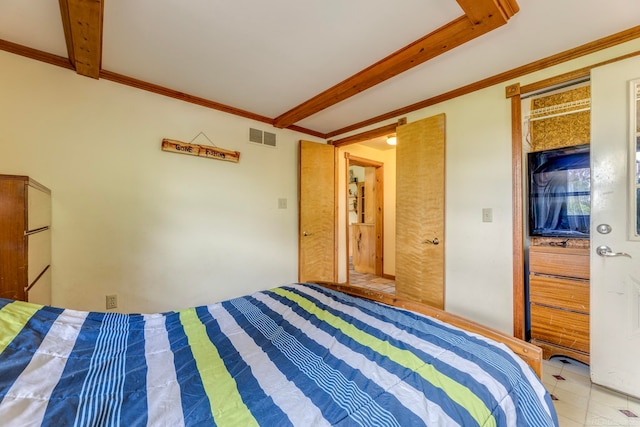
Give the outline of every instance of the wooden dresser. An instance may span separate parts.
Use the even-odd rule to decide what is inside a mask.
[[[589,336],[589,303],[590,299],[589,276],[589,249],[542,246],[531,246],[529,250],[529,265],[530,275],[529,288],[531,323],[531,343],[542,347],[545,360],[555,355],[564,355],[589,364],[590,341]]]
[[[33,302],[47,305],[51,305],[51,270],[50,266],[51,256],[51,194],[50,190],[26,176],[0,175],[0,297]]]

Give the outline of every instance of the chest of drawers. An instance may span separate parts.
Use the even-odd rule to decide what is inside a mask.
[[[529,254],[529,290],[531,325],[531,342],[541,347],[546,359],[554,355],[565,355],[588,364],[590,351],[589,316],[590,291],[589,284],[589,250],[580,248],[547,247],[531,246]]]
[[[26,176],[0,175],[0,297],[33,302],[41,304],[51,304],[51,193],[49,189]]]

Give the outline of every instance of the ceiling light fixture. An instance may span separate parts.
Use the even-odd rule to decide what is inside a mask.
[[[396,146],[395,145],[397,144],[397,139],[395,135],[389,135],[386,140],[387,144]]]

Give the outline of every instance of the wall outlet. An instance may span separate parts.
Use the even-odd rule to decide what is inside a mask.
[[[117,308],[117,295],[107,295],[106,298],[106,309],[108,310]]]
[[[287,199],[285,198],[279,198],[278,201],[278,209],[287,209]]]
[[[492,208],[483,208],[482,211],[482,221],[485,222],[492,222],[493,219]]]

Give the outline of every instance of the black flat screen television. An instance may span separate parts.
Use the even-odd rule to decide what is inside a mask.
[[[528,153],[529,215],[529,236],[535,236],[570,238],[588,238],[590,231],[590,171],[589,144]]]

